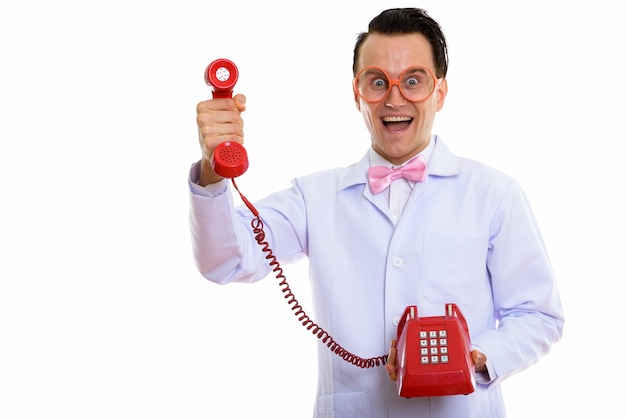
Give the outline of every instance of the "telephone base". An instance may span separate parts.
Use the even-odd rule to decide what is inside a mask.
[[[397,350],[398,368],[397,388],[399,396],[408,398],[416,397],[446,396],[472,393],[475,389],[475,372],[471,355],[471,348],[469,334],[466,322],[459,308],[454,304],[446,304],[446,314],[442,316],[418,317],[416,305],[407,307],[398,328]]]
[[[426,373],[406,374],[403,376],[398,376],[398,392],[399,396],[407,398],[457,395],[461,394],[466,395],[475,391],[475,385],[473,376],[462,369],[457,371],[441,373],[435,375]],[[460,382],[455,384],[449,382]]]

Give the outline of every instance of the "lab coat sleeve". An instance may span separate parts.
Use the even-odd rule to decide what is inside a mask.
[[[491,227],[490,246],[487,261],[487,266],[492,285],[496,319],[498,323],[497,329],[485,331],[474,338],[473,346],[487,354],[489,361],[490,386],[498,383],[517,372],[535,363],[539,358],[548,353],[554,343],[561,338],[564,322],[564,316],[558,291],[546,250],[536,222],[524,193],[517,183],[512,181],[495,215]]]
[[[219,284],[223,284],[235,281],[246,282],[252,282],[260,279],[256,273],[256,268],[252,267],[253,260],[244,261],[237,230],[242,228],[234,214],[235,210],[232,195],[228,189],[213,196],[195,184],[197,176],[198,163],[190,169],[189,186],[190,191],[189,220],[193,253],[197,268],[202,275],[209,280]],[[243,230],[238,233],[243,237]]]
[[[252,223],[254,217],[249,209],[242,205],[235,207],[231,187],[227,181],[225,191],[217,193],[200,190],[197,184],[198,164],[191,167],[188,183],[190,192],[189,219],[193,253],[197,269],[206,279],[219,284],[234,282],[250,283],[264,278],[275,267],[268,262],[267,253],[257,241],[256,236],[258,232],[253,230]],[[297,260],[301,250],[299,239],[295,234],[290,220],[285,218],[281,212],[280,208],[270,211],[268,207],[259,206],[264,225],[263,240],[271,242],[271,251],[279,262],[292,262]],[[291,189],[273,200],[297,206],[302,200],[296,189]]]

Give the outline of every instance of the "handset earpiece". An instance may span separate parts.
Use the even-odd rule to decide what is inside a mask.
[[[227,59],[222,58],[212,61],[207,67],[204,75],[206,84],[213,88],[213,98],[232,98],[232,93],[235,85],[238,79],[238,69],[234,63]]]
[[[214,171],[223,178],[234,178],[243,174],[248,168],[249,164],[245,148],[239,143],[232,141],[227,141],[218,145],[215,149],[211,163]],[[222,58],[213,61],[207,67],[204,75],[206,84],[212,88],[213,94],[213,98],[232,98],[233,89],[238,79],[238,69],[232,61]]]

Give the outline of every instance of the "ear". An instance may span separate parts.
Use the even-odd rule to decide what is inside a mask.
[[[353,91],[353,93],[356,107],[359,112],[361,111],[360,106],[360,97],[356,89],[356,88],[354,81],[352,85]]]
[[[448,90],[447,79],[444,78],[437,92],[437,105],[436,112],[440,111],[443,107]]]

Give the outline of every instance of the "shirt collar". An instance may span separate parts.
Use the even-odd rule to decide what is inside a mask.
[[[458,174],[461,170],[460,160],[452,153],[438,136],[435,134],[429,145],[422,153],[428,164],[428,176],[453,176]],[[360,161],[352,165],[344,178],[338,183],[338,191],[355,185],[367,183],[367,172],[371,164],[373,154],[375,158],[378,154],[370,148],[364,154]],[[381,157],[382,161],[391,167],[391,163],[385,160]]]

